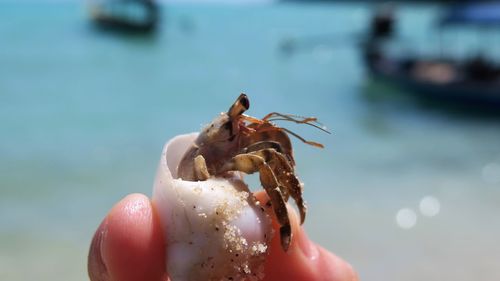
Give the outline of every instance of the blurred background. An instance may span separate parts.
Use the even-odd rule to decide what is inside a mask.
[[[500,57],[500,7],[490,3],[483,6],[446,2],[399,2],[390,5],[371,2],[331,1],[191,1],[187,2],[10,0],[0,2],[0,280],[87,280],[86,261],[91,236],[109,209],[125,195],[136,191],[150,195],[163,143],[177,134],[197,131],[221,111],[226,111],[241,91],[247,93],[252,104],[248,114],[259,117],[273,111],[318,117],[332,132],[332,136],[306,126],[283,124],[306,138],[325,144],[323,151],[294,140],[298,174],[305,183],[305,197],[310,207],[305,227],[313,239],[352,263],[363,280],[397,281],[402,280],[500,280],[500,89],[498,61]]]

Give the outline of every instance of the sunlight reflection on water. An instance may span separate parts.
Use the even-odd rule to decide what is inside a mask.
[[[403,229],[409,229],[413,228],[416,224],[417,220],[417,217],[416,212],[409,208],[403,208],[398,211],[396,215],[396,221],[398,226]]]
[[[432,217],[437,215],[440,211],[440,203],[438,199],[432,196],[427,196],[423,198],[422,198],[419,205],[419,209],[421,214],[425,216]]]

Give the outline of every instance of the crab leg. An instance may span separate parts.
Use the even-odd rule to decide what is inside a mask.
[[[286,132],[294,136],[303,142],[310,145],[320,148],[324,148],[325,147],[321,144],[313,141],[309,141],[305,139],[304,138],[288,129],[280,127],[272,126],[267,126],[265,127],[259,127],[259,128],[255,130],[257,131],[261,134],[265,134],[267,132]],[[269,123],[265,123],[264,125],[267,124],[271,124]]]
[[[210,176],[205,159],[202,155],[198,155],[194,160],[194,174],[196,178],[196,180],[201,181],[207,180]]]
[[[249,174],[259,171],[260,180],[265,190],[271,199],[272,205],[278,221],[281,226],[280,231],[281,245],[284,251],[288,250],[292,237],[291,228],[286,205],[281,191],[283,188],[279,183],[273,171],[263,157],[253,154],[239,154],[233,158],[223,166],[221,172],[232,171],[240,171]]]
[[[293,157],[292,145],[289,137],[287,133],[279,127],[275,127],[272,123],[265,123],[263,124],[250,124],[249,127],[255,130],[255,133],[245,140],[241,145],[241,147],[247,147],[249,148],[261,142],[272,142],[279,143],[280,147],[279,149],[273,146],[269,147],[262,147],[262,149],[269,148],[274,148],[278,151],[286,155],[289,160],[291,161],[291,165],[294,166],[295,164]],[[259,149],[251,149],[255,151]]]
[[[264,149],[273,149],[277,151],[278,152],[283,153],[283,149],[281,144],[279,142],[273,141],[260,141],[255,143],[254,143],[243,149],[244,153],[246,153],[258,151]]]
[[[276,176],[281,185],[285,185],[287,191],[282,193],[286,194],[285,200],[286,202],[289,193],[295,201],[299,210],[301,224],[303,224],[306,215],[307,207],[305,202],[302,197],[303,188],[295,174],[293,169],[289,162],[283,154],[273,149],[263,149],[252,153],[260,156],[264,158],[266,162],[270,165]]]
[[[243,149],[243,153],[249,153],[256,154],[264,158],[265,160],[270,166],[278,180],[281,184],[285,184],[289,181],[283,181],[283,174],[282,172],[285,167],[279,166],[276,165],[276,161],[273,161],[273,157],[268,157],[270,153],[258,153],[258,151],[265,150],[270,150],[280,152],[278,153],[283,154],[283,150],[282,146],[279,142],[271,141],[261,141],[252,144],[247,147]],[[289,191],[290,187],[288,186],[284,186],[288,188],[281,190],[284,198],[285,202],[288,202],[289,195]],[[293,163],[293,159],[288,158],[289,163]],[[289,164],[290,168],[289,171],[293,173],[293,170]]]

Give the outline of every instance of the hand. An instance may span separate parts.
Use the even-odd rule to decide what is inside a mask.
[[[133,194],[126,197],[114,206],[96,231],[90,247],[88,262],[88,273],[92,281],[164,281],[168,280],[165,270],[166,261],[164,236],[157,216],[150,201],[146,196],[139,194]],[[357,275],[349,264],[309,240],[304,231],[298,224],[298,219],[296,215],[291,215],[293,233],[295,241],[286,254],[282,251],[279,240],[279,235],[275,235],[270,246],[270,253],[266,261],[264,281],[279,280],[301,280],[358,281]],[[266,194],[261,193],[256,196],[262,200]],[[278,224],[274,224],[277,232]]]

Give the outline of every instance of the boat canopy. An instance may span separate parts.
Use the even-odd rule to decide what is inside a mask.
[[[440,26],[464,25],[489,26],[500,26],[500,2],[491,2],[487,3],[467,4],[459,5],[455,6],[447,10],[441,18],[439,22]]]

